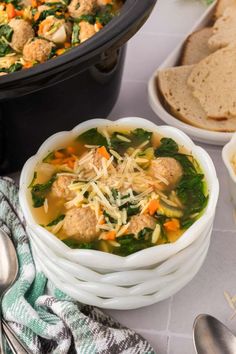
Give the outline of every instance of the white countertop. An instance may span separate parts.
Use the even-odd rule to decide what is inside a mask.
[[[223,292],[227,291],[232,295],[236,295],[236,226],[233,215],[233,210],[228,189],[228,177],[221,158],[221,148],[204,146],[214,161],[220,182],[221,189],[210,249],[205,263],[195,278],[183,289],[170,299],[142,309],[129,311],[108,311],[112,315],[118,319],[121,323],[134,329],[148,339],[158,354],[194,354],[192,339],[192,325],[195,317],[201,313],[208,313],[214,315],[226,324],[236,334],[236,317],[230,321],[232,312],[225,300]],[[201,2],[196,0],[159,0],[149,20],[142,29],[129,43],[123,82],[119,99],[111,115],[112,119],[124,116],[140,116],[151,120],[158,124],[162,124],[149,107],[147,96],[147,81],[152,73],[169,53],[188,32],[205,9]]]

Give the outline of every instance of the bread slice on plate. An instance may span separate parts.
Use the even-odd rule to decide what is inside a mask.
[[[192,33],[186,40],[182,53],[182,55],[180,60],[180,64],[183,65],[190,65],[198,63],[200,61],[212,53],[208,46],[208,41],[211,36],[212,36],[213,32],[213,31],[211,27],[207,27]]]
[[[215,23],[213,27],[213,35],[209,38],[208,43],[209,48],[213,51],[225,47],[230,44],[232,43],[236,43],[236,6],[232,7],[228,7],[224,12],[223,16],[220,17]]]
[[[158,90],[164,105],[171,114],[184,122],[193,126],[208,130],[223,132],[229,132],[236,131],[236,118],[234,119],[216,120],[207,118],[206,114],[199,104],[199,102],[192,94],[191,88],[187,84],[187,80],[189,76],[194,68],[194,66],[181,66],[160,70],[157,76],[157,84]]]
[[[215,8],[215,12],[213,16],[215,20],[216,19],[217,19],[222,16],[226,8],[229,7],[236,6],[236,0],[218,0]]]
[[[220,119],[236,117],[236,45],[232,45],[217,51],[204,59],[194,67],[188,78],[188,86],[192,89],[192,93],[199,102],[209,118]]]

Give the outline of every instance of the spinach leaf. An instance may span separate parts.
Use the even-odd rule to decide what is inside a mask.
[[[139,231],[138,235],[138,239],[141,240],[141,239],[145,240],[150,241],[150,240],[151,235],[152,237],[153,229],[146,227],[144,228],[143,229]]]
[[[105,10],[98,12],[97,11],[96,17],[96,21],[100,22],[103,26],[107,25],[113,18],[114,16],[111,12],[111,11],[110,7],[106,7]]]
[[[19,0],[20,1],[16,0],[5,0],[2,2],[7,3],[12,3],[17,10],[21,10],[22,9],[22,5],[20,3],[22,2]]]
[[[153,133],[145,130],[141,128],[136,128],[132,133],[132,139],[135,146],[139,145],[146,141],[150,141],[152,137]]]
[[[116,220],[110,216],[111,215],[104,210],[103,214],[105,218],[106,222],[108,219],[108,222],[112,223],[116,223]]]
[[[96,20],[95,16],[91,14],[87,14],[85,15],[86,14],[82,15],[78,18],[74,20],[77,22],[79,22],[84,21],[89,23],[93,25],[95,24]]]
[[[126,209],[127,215],[129,217],[130,217],[139,213],[140,211],[140,207],[130,203],[131,202],[128,202],[119,207],[119,210]]]
[[[73,46],[74,46],[80,43],[79,36],[80,31],[80,27],[79,24],[75,23],[74,23],[72,31],[72,37],[71,42]]]
[[[37,178],[37,173],[38,172],[34,171],[34,174],[31,182],[28,187],[29,188],[33,187],[34,184]]]
[[[134,236],[134,234],[129,234],[124,236],[118,237],[117,236],[116,241],[120,243],[120,247],[114,248],[113,253],[122,256],[127,256],[131,254],[141,250],[147,248],[154,246],[155,245],[151,243],[150,240],[140,239],[136,239]]]
[[[191,175],[184,175],[179,184],[177,187],[176,192],[178,197],[184,205],[185,207],[185,211],[184,216],[191,215],[192,213],[196,213],[201,211],[206,205],[208,200],[208,198],[204,193],[204,185],[203,178],[204,180],[204,175],[200,174],[193,174]]]
[[[107,146],[107,141],[105,137],[100,133],[98,132],[97,128],[93,128],[89,130],[80,135],[76,140],[79,140],[86,144],[91,145]]]
[[[118,197],[118,193],[119,193],[117,189],[113,188],[111,189],[112,195],[115,201]]]
[[[12,73],[17,71],[21,70],[22,66],[23,65],[19,63],[15,63],[13,64],[8,68],[0,68],[0,72]]]
[[[169,138],[162,138],[161,140],[161,144],[155,151],[155,156],[167,156],[165,155],[171,153],[175,153],[179,151],[179,148],[177,144],[173,139]]]
[[[0,38],[4,37],[6,40],[10,42],[12,38],[13,33],[13,29],[8,25],[4,25],[0,26]]]
[[[3,57],[13,52],[11,47],[3,40],[0,40],[0,57]]]
[[[111,143],[111,146],[113,149],[121,154],[122,154],[130,147],[132,143],[129,136],[119,132],[114,132],[111,137],[110,139]],[[129,140],[130,140],[130,141],[125,141],[119,138],[122,137],[123,137]]]
[[[51,189],[52,185],[56,179],[56,178],[55,174],[50,180],[43,184],[36,184],[32,186],[31,191],[32,199],[34,208],[39,208],[39,207],[43,206],[45,199],[48,193]]]
[[[48,224],[47,223],[47,227],[49,227],[57,225],[60,221],[64,220],[65,216],[66,215],[62,214],[61,215],[57,217],[57,218],[53,220]]]
[[[63,244],[64,243],[69,247],[73,249],[97,249],[96,246],[96,244],[91,242],[92,243],[80,243],[76,240],[70,239],[66,239],[68,240],[63,240]]]
[[[49,162],[55,158],[55,156],[54,152],[50,152],[43,160],[44,163],[48,163]]]

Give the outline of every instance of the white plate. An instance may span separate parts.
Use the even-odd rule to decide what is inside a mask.
[[[176,66],[178,60],[182,51],[183,46],[187,37],[179,45],[167,58],[153,74],[149,81],[148,88],[149,102],[153,110],[159,118],[169,125],[176,127],[183,131],[196,141],[197,141],[214,145],[223,145],[232,139],[233,133],[214,132],[195,127],[181,121],[176,118],[166,111],[161,102],[157,94],[156,85],[156,79],[157,71],[164,68]],[[191,33],[208,25],[214,11],[215,5],[214,2],[207,10],[195,25],[190,32]]]

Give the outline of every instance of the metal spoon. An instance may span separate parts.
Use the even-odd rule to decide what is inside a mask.
[[[15,280],[17,276],[18,272],[18,261],[16,253],[14,246],[12,242],[8,236],[4,231],[0,229],[0,319],[2,318],[1,309],[1,301],[4,294],[11,286]],[[2,324],[0,320],[0,353],[4,354],[3,340],[2,329]]]
[[[193,337],[196,353],[201,354],[236,354],[236,338],[228,328],[222,323],[218,320],[212,316],[205,314],[201,314],[195,319],[193,327]]]

